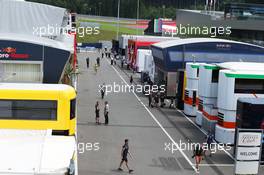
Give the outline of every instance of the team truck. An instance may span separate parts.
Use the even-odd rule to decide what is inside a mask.
[[[187,115],[192,116],[196,116],[197,109],[198,103],[198,89],[199,71],[199,63],[192,63],[188,62],[190,63],[186,63],[186,85],[184,94],[184,113]]]
[[[210,131],[208,132],[214,133],[215,129],[215,125],[217,121],[217,97],[218,83],[218,79],[219,67],[213,64],[209,64],[203,63],[205,64],[200,64],[199,71],[200,69],[199,75],[200,75],[198,85],[199,86],[198,91],[199,105],[196,117],[196,123],[202,127],[205,131]]]
[[[220,70],[219,75],[218,97],[217,101],[218,113],[218,119],[215,130],[215,138],[218,142],[234,144],[234,140],[236,123],[236,118],[237,102],[238,98],[246,97],[257,98],[264,98],[264,64],[258,63],[238,63],[230,69]],[[238,70],[235,70],[233,67],[238,67]],[[243,70],[243,66],[246,68]]]
[[[119,41],[118,39],[119,45],[119,49],[120,49],[119,53],[123,56],[125,56],[127,59],[128,54],[127,56],[128,50],[128,40],[132,40],[149,41],[159,41],[164,40],[162,41],[169,40],[180,39],[176,37],[167,37],[157,36],[141,35],[122,35],[120,36],[119,37]]]
[[[1,156],[0,161],[0,174],[7,175],[7,174],[48,175],[63,175],[67,174],[78,175],[77,166],[77,153],[76,130],[76,96],[75,89],[71,86],[60,84],[14,83],[1,83],[0,86],[0,137],[1,141],[0,148],[0,152]]]
[[[152,54],[150,53],[151,54],[146,54],[145,57],[144,70],[148,75],[151,81],[154,82],[155,72],[155,65]]]
[[[146,60],[145,62],[146,57],[144,56],[149,55],[151,54],[151,50],[147,49],[138,49],[137,51],[137,55],[136,64],[137,72],[140,72],[145,71],[145,64]]]

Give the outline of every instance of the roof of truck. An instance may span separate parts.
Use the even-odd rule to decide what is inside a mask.
[[[235,43],[240,44],[249,45],[262,48],[264,49],[264,47],[259,46],[251,44],[235,41],[223,39],[213,38],[184,38],[186,39],[171,40],[160,42],[152,45],[155,47],[160,48],[167,48],[176,46],[180,45],[191,44],[198,43],[213,42],[230,43]]]
[[[235,71],[264,71],[264,63],[247,62],[224,62],[226,63],[221,63],[217,64],[217,66],[223,69],[229,69]]]
[[[238,101],[245,103],[253,104],[258,105],[263,105],[264,103],[264,98],[239,98]]]
[[[0,140],[1,138],[0,151],[1,156],[0,159],[0,173],[9,174],[7,173],[26,174],[32,174],[36,173],[39,174],[60,173],[64,172],[65,173],[70,163],[70,160],[73,156],[75,151],[76,145],[75,138],[72,136],[52,136],[50,131],[38,130],[14,130],[0,129]]]

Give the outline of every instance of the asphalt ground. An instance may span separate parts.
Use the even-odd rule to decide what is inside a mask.
[[[192,157],[192,149],[180,147],[181,143],[186,145],[186,147],[192,143],[201,143],[205,141],[205,134],[193,123],[194,119],[186,116],[176,109],[162,108],[148,108],[148,99],[142,93],[122,92],[114,92],[107,94],[102,101],[99,91],[99,85],[103,84],[115,86],[113,84],[124,85],[129,82],[129,77],[133,72],[122,69],[117,65],[111,66],[109,60],[105,58],[101,59],[101,64],[96,75],[93,67],[96,58],[102,55],[97,52],[89,52],[87,53],[79,53],[78,58],[80,74],[78,80],[78,121],[77,125],[78,139],[78,171],[80,175],[105,175],[128,174],[125,165],[123,173],[117,170],[121,159],[121,149],[125,138],[129,139],[130,151],[133,158],[128,160],[129,166],[136,171],[132,174],[145,175],[173,175],[177,174],[186,175],[196,174],[209,175],[227,175],[234,173],[234,162],[232,158],[232,151],[225,151],[219,150],[211,157],[207,156],[202,160],[199,173],[195,168],[195,161]],[[109,125],[104,125],[103,109],[105,100],[110,104]],[[101,125],[95,125],[95,112],[94,107],[97,100],[100,104],[100,115]],[[90,66],[87,70],[85,58],[90,57]],[[133,75],[135,78],[135,82],[139,84],[137,76]],[[264,172],[263,167],[260,172]]]

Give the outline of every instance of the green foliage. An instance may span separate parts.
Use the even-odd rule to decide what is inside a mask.
[[[139,18],[148,19],[155,17],[155,18],[159,17],[163,17],[163,6],[165,6],[165,17],[170,18],[175,18],[176,13],[176,9],[188,8],[189,9],[196,9],[200,10],[204,9],[205,4],[205,0],[139,0],[140,4],[140,12]],[[118,0],[27,0],[30,1],[44,3],[66,8],[76,12],[80,14],[86,14],[104,16],[117,16]],[[137,18],[137,0],[120,0],[120,17],[129,18]],[[225,3],[235,2],[248,3],[264,3],[264,0],[217,0],[217,9],[223,10]]]

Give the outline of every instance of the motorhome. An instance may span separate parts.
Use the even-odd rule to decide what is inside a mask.
[[[155,43],[157,42],[150,41],[146,41],[132,40],[128,40],[128,63],[131,65],[129,66],[135,70],[137,70],[137,64],[136,66],[138,55],[137,57],[138,49],[149,49],[150,45]]]
[[[199,63],[193,63],[189,62],[187,63],[186,64],[186,85],[184,95],[184,113],[187,115],[192,116],[196,116],[198,101],[198,88],[199,70]]]
[[[216,106],[217,102],[218,79],[218,66],[217,66],[213,64],[208,64],[204,63],[199,65],[199,71],[198,91],[198,95],[199,101],[196,117],[196,123],[201,126],[202,126],[203,129],[207,131],[214,132],[214,127],[217,120],[217,110]]]
[[[174,37],[166,37],[158,36],[142,35],[121,35],[119,38],[118,43],[119,41],[119,45],[120,53],[121,55],[126,57],[127,60],[128,56],[127,54],[128,52],[128,40],[132,40],[149,41],[155,41],[153,42],[163,40],[163,41],[166,40],[173,40],[178,38]]]
[[[151,45],[152,54],[155,62],[156,78],[156,82],[165,82],[167,96],[177,97],[177,103],[182,100],[181,95],[176,93],[181,91],[175,87],[182,87],[183,85],[178,86],[179,74],[185,67],[186,62],[193,62],[216,63],[229,62],[233,61],[254,62],[263,62],[264,58],[264,47],[259,46],[246,43],[229,40],[212,38],[189,38],[185,39],[181,39],[170,41],[165,41],[161,42]],[[170,76],[173,75],[173,81],[168,81]]]
[[[128,41],[127,58],[127,62],[129,62],[130,66],[136,70],[136,71],[141,72],[138,70],[139,68],[137,64],[139,63],[138,58],[138,51],[139,49],[144,50],[150,50],[150,46],[153,44],[163,41],[168,40],[168,38],[166,37],[156,37],[154,38],[148,37],[144,38],[130,39]],[[169,39],[171,39],[170,37]]]
[[[147,73],[151,81],[154,82],[155,72],[155,65],[152,54],[150,53],[148,54],[146,54],[145,57],[144,71]]]
[[[145,66],[145,57],[146,55],[150,55],[151,54],[151,50],[147,49],[138,49],[137,54],[136,64],[136,68],[137,72],[139,72],[146,71],[144,70]]]
[[[224,69],[219,71],[218,99],[217,97],[218,119],[215,130],[215,138],[218,142],[234,144],[234,141],[236,122],[236,118],[237,102],[238,98],[244,97],[259,98],[264,98],[264,63],[235,63],[229,64],[225,63],[218,66],[226,69]]]

